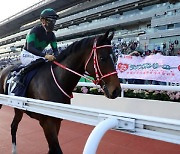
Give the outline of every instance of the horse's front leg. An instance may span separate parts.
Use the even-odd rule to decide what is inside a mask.
[[[42,127],[44,131],[45,136],[49,146],[49,150],[48,154],[63,154],[59,144],[58,138],[59,128],[60,130],[61,119],[54,118],[50,117],[44,116],[44,118],[40,120],[40,124]]]
[[[18,127],[18,125],[21,120],[23,116],[23,112],[22,111],[18,109],[14,109],[15,111],[15,115],[13,120],[11,124],[11,129],[12,143],[12,154],[17,154],[16,145],[16,134]]]

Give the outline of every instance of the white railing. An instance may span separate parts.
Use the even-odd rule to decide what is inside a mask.
[[[156,90],[171,91],[180,91],[180,86],[174,86],[158,85],[148,85],[142,84],[144,85],[130,84],[121,84],[121,89],[122,87],[121,93],[121,97],[124,97],[124,93],[125,89],[136,89],[151,90]],[[99,87],[97,88],[101,87],[94,84],[95,83],[83,82],[79,82],[77,86],[81,86],[94,87]]]
[[[180,119],[175,119],[161,118],[150,116],[141,115],[121,112],[97,109],[93,108],[70,105],[53,102],[38,100],[27,98],[6,95],[0,94],[0,104],[6,105],[12,107],[18,108],[27,111],[35,112],[41,114],[64,119],[72,121],[91,125],[96,126],[89,138],[85,146],[84,154],[95,154],[100,140],[104,134],[107,130],[112,128],[116,130],[126,131],[128,133],[151,138],[165,141],[173,143],[180,144]],[[82,94],[78,96],[81,97]],[[96,145],[93,144],[96,142]],[[99,129],[101,130],[99,133]],[[90,152],[88,152],[90,148]],[[89,97],[91,96],[86,96]],[[87,98],[90,99],[92,98]]]
[[[104,135],[108,130],[116,127],[117,125],[118,127],[118,123],[119,121],[115,118],[109,118],[99,123],[98,126],[95,127],[95,128],[88,138],[88,139],[85,146],[83,153],[84,154],[95,154],[98,147],[99,143]]]

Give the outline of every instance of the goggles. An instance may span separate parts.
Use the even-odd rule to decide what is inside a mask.
[[[54,23],[55,24],[56,23],[56,19],[50,18],[46,18],[47,23]]]

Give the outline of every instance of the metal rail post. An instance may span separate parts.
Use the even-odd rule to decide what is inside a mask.
[[[115,118],[109,118],[101,122],[95,127],[90,135],[91,136],[89,136],[84,149],[83,154],[96,154],[96,151],[100,141],[104,135],[108,130],[113,128],[117,126],[118,126],[118,120]]]

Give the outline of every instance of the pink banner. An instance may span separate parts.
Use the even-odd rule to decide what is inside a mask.
[[[118,60],[116,68],[118,73],[118,77],[123,79],[138,79],[151,80],[162,81],[167,82],[180,83],[180,56],[165,56],[158,54],[154,55],[152,55],[144,57],[140,57],[124,55],[123,56],[118,58]]]

